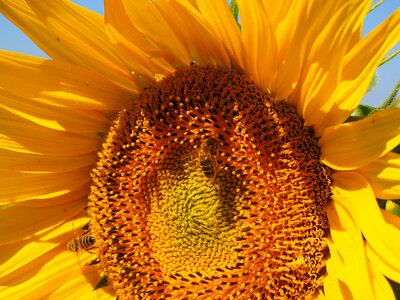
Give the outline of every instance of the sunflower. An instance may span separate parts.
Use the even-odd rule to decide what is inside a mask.
[[[395,107],[378,111],[357,121],[347,121],[364,96],[380,62],[400,37],[400,11],[396,12],[365,37],[361,37],[363,22],[372,1],[341,0],[307,1],[237,1],[241,21],[239,26],[225,0],[134,1],[105,0],[105,17],[65,0],[1,0],[1,12],[24,32],[52,58],[46,59],[5,51],[0,51],[1,155],[1,252],[0,299],[68,298],[171,299],[303,299],[307,298],[348,299],[394,299],[388,279],[400,283],[400,218],[379,208],[376,199],[398,199],[400,194],[400,156],[392,151],[400,142],[400,109]]]

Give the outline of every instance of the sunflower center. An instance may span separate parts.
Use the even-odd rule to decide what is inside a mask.
[[[317,140],[293,109],[284,101],[277,101],[261,90],[249,79],[235,71],[193,65],[178,71],[144,91],[130,106],[119,114],[103,146],[99,162],[94,170],[89,204],[90,232],[96,239],[99,258],[110,283],[121,298],[146,299],[254,299],[303,298],[316,292],[321,287],[325,266],[327,221],[324,208],[331,194],[330,190],[329,169],[320,163]]]

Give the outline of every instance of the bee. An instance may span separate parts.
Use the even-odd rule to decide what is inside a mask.
[[[67,245],[68,250],[72,252],[76,252],[80,250],[80,249],[83,250],[87,251],[93,248],[96,241],[96,240],[93,236],[87,235],[81,235],[69,241]]]
[[[199,150],[198,158],[200,167],[206,177],[214,179],[216,177],[217,171],[217,162],[215,158],[216,153],[217,155],[218,147],[218,142],[213,138],[209,137],[204,141],[202,142],[200,147]]]

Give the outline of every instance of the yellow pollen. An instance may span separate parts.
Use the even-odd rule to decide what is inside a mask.
[[[303,299],[316,293],[322,285],[327,255],[326,233],[328,227],[324,208],[331,194],[330,170],[320,163],[317,139],[286,101],[273,99],[245,76],[235,71],[194,65],[177,70],[173,75],[163,78],[144,92],[118,115],[99,154],[99,161],[92,173],[93,180],[88,210],[91,220],[88,233],[95,238],[98,256],[110,284],[121,299]]]

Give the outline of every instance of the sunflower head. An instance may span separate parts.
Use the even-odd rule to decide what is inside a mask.
[[[0,11],[30,36],[52,58],[42,59],[0,50],[0,136],[1,182],[0,236],[0,298],[51,298],[188,299],[393,299],[394,295],[386,278],[400,283],[400,222],[397,216],[379,209],[375,199],[398,199],[400,194],[400,156],[392,151],[400,142],[399,108],[380,109],[366,118],[349,118],[367,90],[376,68],[400,35],[400,11],[396,12],[367,36],[361,37],[363,21],[370,8],[370,1],[348,0],[304,1],[230,1],[236,19],[241,9],[239,27],[225,0],[134,1],[124,0],[105,0],[105,17],[101,16],[65,0],[1,0]]]
[[[326,235],[328,226],[324,208],[331,194],[329,174],[330,170],[319,162],[317,139],[286,101],[277,101],[257,87],[248,77],[233,70],[193,65],[181,69],[144,91],[128,108],[119,114],[103,147],[97,167],[93,172],[93,182],[89,205],[90,226],[99,248],[99,257],[103,264],[110,283],[123,295],[159,296],[221,298],[225,296],[296,297],[313,294],[322,284],[327,250]]]

